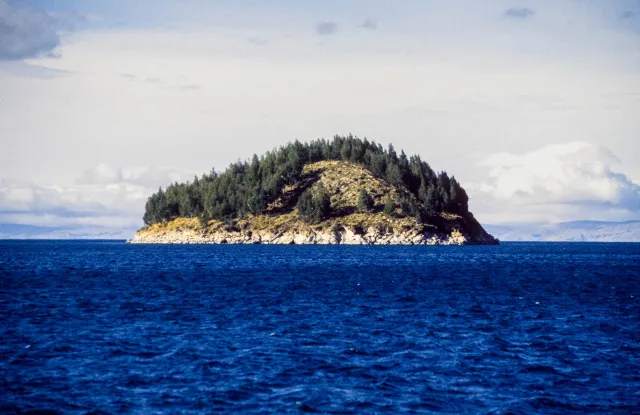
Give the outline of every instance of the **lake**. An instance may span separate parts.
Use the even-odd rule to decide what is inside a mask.
[[[14,413],[37,410],[74,414],[99,413],[304,413],[454,413],[530,414],[539,413],[640,413],[640,244],[552,243],[504,243],[499,246],[430,247],[396,246],[129,245],[121,241],[0,241],[0,413]]]

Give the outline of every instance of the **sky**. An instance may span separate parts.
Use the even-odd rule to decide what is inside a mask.
[[[470,195],[470,209],[483,224],[550,223],[573,220],[640,220],[640,0],[488,1],[374,0],[330,1],[256,0],[0,0],[0,229],[63,228],[79,234],[128,235],[141,225],[145,199],[160,186],[204,173],[297,139],[303,141],[349,133],[422,156],[433,168],[455,175]]]

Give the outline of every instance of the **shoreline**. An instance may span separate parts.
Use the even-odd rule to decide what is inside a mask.
[[[384,232],[371,228],[365,231],[357,232],[353,229],[345,228],[339,230],[332,230],[315,232],[310,230],[299,232],[290,231],[286,232],[253,231],[228,231],[206,232],[189,229],[181,230],[173,230],[162,232],[151,232],[146,229],[139,230],[132,239],[125,241],[131,244],[236,244],[255,245],[259,244],[270,245],[413,245],[433,246],[438,245],[495,245],[500,244],[498,240],[488,235],[474,238],[457,230],[448,233],[422,233],[413,231],[399,232]]]

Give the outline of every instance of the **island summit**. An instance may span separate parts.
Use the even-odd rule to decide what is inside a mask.
[[[336,136],[331,140],[320,139],[307,143],[293,142],[260,156],[254,155],[250,161],[232,163],[222,174],[214,170],[191,182],[171,184],[150,196],[146,204],[144,216],[145,226],[136,233],[130,243],[292,244],[369,244],[436,245],[495,244],[499,241],[487,233],[469,211],[467,194],[454,177],[442,172],[437,173],[417,155],[407,157],[404,152],[397,153],[391,144],[386,150],[380,144],[351,136]]]

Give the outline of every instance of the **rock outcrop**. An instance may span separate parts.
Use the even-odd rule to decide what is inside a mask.
[[[357,227],[334,226],[329,229],[315,229],[308,227],[283,231],[263,230],[229,230],[219,229],[212,231],[203,231],[196,226],[177,228],[166,227],[162,230],[155,228],[144,228],[138,231],[133,239],[129,243],[166,244],[290,244],[305,245],[310,244],[329,245],[333,244],[352,245],[457,245],[480,244],[498,244],[497,240],[487,234],[472,237],[456,228],[447,233],[423,232],[415,228],[397,230],[372,227],[363,230]]]

